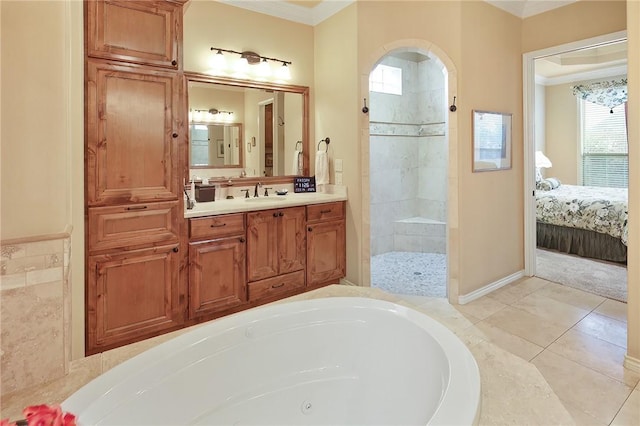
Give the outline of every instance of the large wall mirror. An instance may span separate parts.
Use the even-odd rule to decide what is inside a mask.
[[[185,72],[188,85],[189,132],[189,176],[234,178],[252,178],[282,180],[295,175],[309,175],[309,90],[307,86],[281,85],[273,83],[249,81],[218,77],[197,73]]]

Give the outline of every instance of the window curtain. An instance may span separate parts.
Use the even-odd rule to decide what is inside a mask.
[[[572,87],[573,93],[576,96],[587,101],[609,108],[611,113],[613,113],[613,108],[627,102],[627,78],[621,78],[623,79],[576,85]]]

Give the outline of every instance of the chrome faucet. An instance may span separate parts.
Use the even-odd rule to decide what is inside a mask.
[[[257,182],[254,189],[254,197],[258,197],[259,196],[258,192],[258,188],[262,186],[262,184],[263,183]]]

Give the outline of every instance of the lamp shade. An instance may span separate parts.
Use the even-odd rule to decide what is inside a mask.
[[[549,158],[545,156],[542,152],[543,151],[536,151],[535,154],[535,167],[538,168],[547,168],[552,167],[552,163]]]

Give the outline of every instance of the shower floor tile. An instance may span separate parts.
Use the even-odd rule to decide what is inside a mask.
[[[371,286],[395,294],[412,295],[434,297],[446,297],[446,254],[430,253],[398,252],[389,252],[371,257]]]

